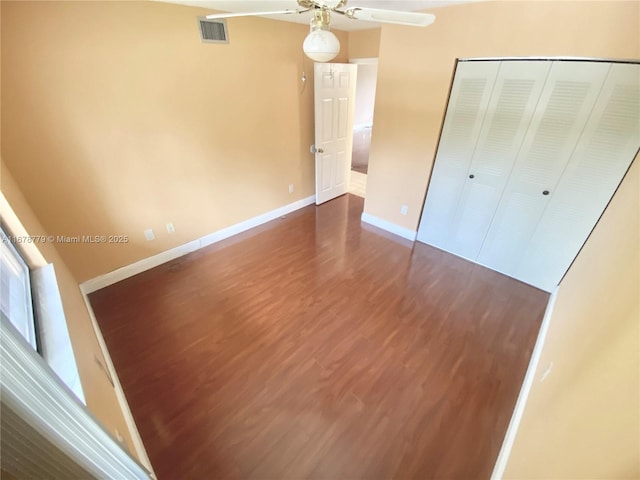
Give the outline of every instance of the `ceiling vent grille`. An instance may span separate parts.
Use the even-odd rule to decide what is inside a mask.
[[[227,25],[225,19],[209,20],[204,17],[199,17],[198,20],[201,39],[203,43],[229,43]]]

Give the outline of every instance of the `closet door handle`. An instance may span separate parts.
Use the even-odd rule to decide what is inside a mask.
[[[472,179],[476,176],[472,174],[468,176],[470,177],[468,178]]]
[[[548,196],[550,192],[547,190],[545,190],[541,193],[546,196],[547,194]]]

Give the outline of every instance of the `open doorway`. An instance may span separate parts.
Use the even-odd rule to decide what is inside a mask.
[[[372,135],[374,115],[374,109],[378,63],[378,58],[365,58],[363,59],[351,59],[350,63],[358,65],[357,75],[353,133],[353,143],[351,165],[351,176],[349,192],[364,197],[366,190],[366,177],[368,172],[369,156]]]

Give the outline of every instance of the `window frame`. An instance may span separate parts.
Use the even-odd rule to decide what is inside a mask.
[[[27,309],[28,322],[27,329],[29,334],[29,338],[25,337],[18,328],[4,312],[0,309],[0,315],[6,318],[8,322],[16,328],[16,331],[22,335],[25,340],[38,354],[42,355],[41,341],[36,311],[34,307],[34,298],[31,279],[32,269],[22,253],[11,240],[12,236],[4,223],[0,223],[0,236],[3,246],[6,246],[14,259],[25,272],[25,302]]]

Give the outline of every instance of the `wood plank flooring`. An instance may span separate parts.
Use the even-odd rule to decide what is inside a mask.
[[[486,479],[490,476],[520,388],[548,298],[548,294],[428,246],[403,240],[360,222],[364,199],[347,194],[319,207],[312,206],[92,294],[90,299],[158,479]]]

